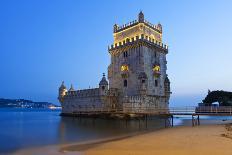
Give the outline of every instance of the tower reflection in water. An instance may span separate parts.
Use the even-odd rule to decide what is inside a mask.
[[[92,140],[96,140],[106,138],[121,136],[133,134],[146,131],[152,131],[161,129],[166,127],[171,125],[170,124],[168,120],[167,122],[167,118],[161,117],[148,117],[147,122],[143,119],[124,120],[116,119],[110,119],[92,118],[88,118],[68,117],[61,117],[59,128],[59,135],[60,141],[61,143],[80,142]]]

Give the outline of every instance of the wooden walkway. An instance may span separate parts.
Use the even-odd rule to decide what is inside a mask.
[[[220,115],[218,116],[223,115],[225,116],[232,115],[232,106],[223,106],[219,107],[207,106],[204,106],[200,107],[176,107],[164,108],[148,107],[144,108],[140,107],[124,107],[122,111],[122,109],[114,109],[94,108],[84,108],[79,111],[73,111],[73,113],[86,114],[132,114],[151,115]]]
[[[136,115],[142,117],[147,121],[147,117],[152,116],[163,116],[171,118],[171,124],[173,127],[173,118],[174,116],[178,116],[185,115],[192,116],[192,126],[199,125],[200,125],[200,116],[232,116],[232,106],[224,106],[219,107],[211,106],[202,106],[200,107],[172,107],[168,108],[158,109],[154,107],[148,107],[144,108],[140,107],[124,107],[123,110],[117,109],[111,109],[93,108],[89,108],[81,109],[81,111],[75,111],[70,115],[84,116],[88,116],[107,115],[105,116],[114,115],[127,116]]]

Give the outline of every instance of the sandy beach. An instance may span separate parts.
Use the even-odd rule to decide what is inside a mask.
[[[190,126],[181,126],[172,128],[164,129],[157,131],[149,133],[142,134],[135,136],[123,137],[116,139],[106,140],[84,144],[73,144],[58,146],[50,146],[16,152],[15,154],[20,155],[27,155],[31,154],[35,155],[50,154],[48,155],[63,154],[69,154],[102,155],[119,155],[117,154],[134,155],[156,154],[161,155],[187,155],[200,154],[209,155],[232,155],[232,124],[227,122],[227,124],[222,125],[204,125],[192,127]]]

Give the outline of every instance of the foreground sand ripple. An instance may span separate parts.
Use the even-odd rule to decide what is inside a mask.
[[[232,139],[226,138],[220,135],[224,133],[232,132],[226,129],[223,125],[207,125],[209,126],[189,127],[178,127],[166,130],[157,131],[157,132],[146,134],[122,140],[105,143],[92,148],[90,148],[84,151],[84,154],[91,155],[115,155],[119,154],[138,155],[152,154],[163,155],[197,155],[195,154],[204,155],[232,155]]]
[[[205,125],[194,127],[176,127],[153,132],[125,138],[120,138],[113,140],[105,140],[100,142],[96,142],[87,144],[75,144],[58,146],[49,146],[41,148],[19,151],[14,154],[21,155],[51,155],[66,154],[70,155],[75,154],[98,155],[148,155],[152,154],[159,155],[220,155],[232,155],[232,124],[225,125]]]

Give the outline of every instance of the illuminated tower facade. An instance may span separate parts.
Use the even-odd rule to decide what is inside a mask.
[[[144,15],[141,11],[138,16],[138,19],[122,26],[114,25],[113,29],[114,43],[107,49],[111,56],[111,62],[108,68],[108,82],[105,73],[99,83],[99,87],[88,89],[74,90],[73,85],[68,91],[63,82],[59,89],[59,94],[58,98],[62,106],[62,115],[80,115],[93,112],[94,115],[97,112],[108,112],[106,114],[118,116],[119,114],[132,115],[137,112],[143,110],[147,111],[148,110],[161,110],[165,109],[168,110],[168,106],[170,94],[170,82],[166,73],[167,67],[166,55],[168,52],[168,48],[162,41],[162,24],[153,25],[144,19]]]
[[[109,88],[117,88],[121,97],[128,98],[137,98],[141,99],[141,97],[147,101],[155,106],[160,107],[167,107],[170,94],[170,83],[168,77],[166,73],[167,67],[166,55],[168,52],[168,46],[164,45],[162,41],[162,24],[153,25],[144,19],[144,15],[141,11],[138,16],[138,20],[136,20],[122,26],[114,25],[113,29],[114,43],[110,46],[108,50],[111,56],[111,63],[108,68]],[[121,101],[124,102],[131,102],[129,101]]]

